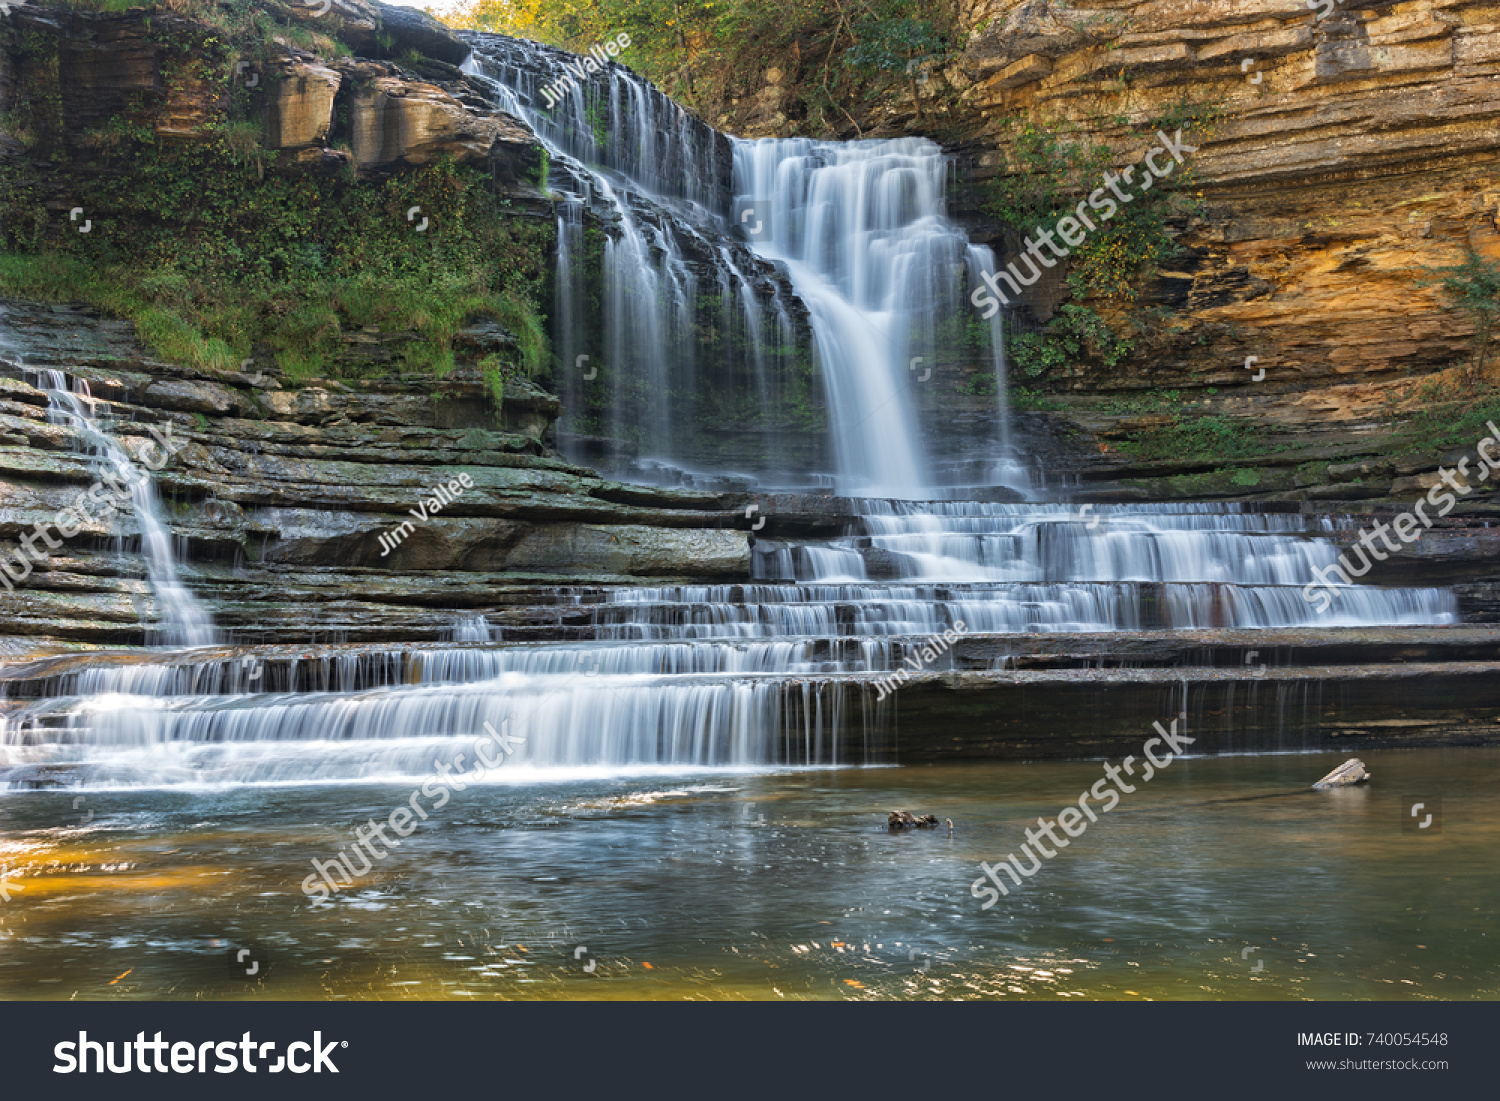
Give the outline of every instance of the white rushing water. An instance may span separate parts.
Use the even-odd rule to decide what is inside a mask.
[[[750,254],[727,234],[719,176],[729,165],[727,142],[643,80],[613,64],[588,80],[578,80],[568,66],[574,59],[560,50],[493,36],[463,67],[488,89],[497,107],[528,122],[549,154],[549,187],[557,209],[558,250],[553,301],[555,341],[561,370],[556,379],[565,411],[558,428],[559,448],[572,455],[580,438],[598,434],[640,454],[635,476],[655,468],[686,471],[695,461],[682,429],[692,422],[699,389],[718,376],[742,378],[745,404],[773,420],[782,415],[777,382],[786,372],[793,325],[779,291],[746,269]],[[599,262],[600,287],[589,288],[586,212],[605,226]],[[712,329],[712,364],[701,363],[704,331]],[[701,300],[716,294],[720,308],[706,314]]]
[[[832,410],[840,492],[849,496],[934,497],[932,472],[916,422],[914,388],[938,358],[941,326],[963,316],[964,273],[994,262],[988,249],[970,244],[963,230],[946,217],[948,162],[938,145],[921,137],[841,143],[793,139],[735,143],[736,209],[750,212],[760,230],[751,235],[760,254],[785,263],[798,296],[806,303]],[[1019,475],[1009,455],[1008,411],[1001,397],[998,467],[1006,478]],[[1003,337],[998,318],[991,328],[995,370],[1004,394]]]
[[[162,519],[158,494],[149,472],[141,469],[94,411],[94,404],[85,380],[70,381],[61,370],[32,371],[33,380],[49,397],[49,421],[72,429],[103,475],[112,477],[130,489],[131,511],[139,533],[141,549],[162,622],[153,632],[160,643],[170,646],[194,646],[212,644],[216,639],[211,617],[180,579],[177,570],[172,533]]]
[[[566,54],[495,37],[467,64],[501,107],[531,123],[549,152],[558,228],[554,333],[568,409],[600,399],[614,433],[640,432],[661,462],[676,460],[677,417],[690,406],[699,371],[740,371],[759,402],[773,404],[786,373],[790,304],[755,269],[764,260],[784,265],[809,320],[828,397],[840,489],[862,497],[854,530],[836,539],[756,545],[753,578],[739,584],[640,587],[592,594],[558,588],[557,636],[579,641],[516,645],[503,609],[454,615],[449,644],[268,658],[263,676],[232,653],[72,660],[1,687],[11,707],[0,711],[0,767],[12,783],[155,785],[422,778],[469,748],[487,722],[526,739],[496,780],[547,777],[562,771],[833,765],[890,761],[897,696],[877,705],[870,685],[946,630],[970,636],[1150,630],[1450,624],[1458,619],[1455,598],[1446,590],[1340,586],[1328,614],[1317,615],[1301,589],[1337,557],[1330,522],[1224,504],[1074,506],[933,500],[932,465],[915,410],[920,367],[934,362],[943,328],[967,323],[964,276],[994,262],[946,216],[947,163],[938,146],[923,139],[838,143],[799,140],[738,142],[732,148],[647,84],[617,66],[563,88],[556,110],[543,111],[541,89],[567,75]],[[209,621],[179,582],[148,479],[135,506],[151,576],[173,638],[188,645],[212,641]],[[1003,335],[998,314],[988,330],[998,390],[993,485],[1025,485],[1008,438]],[[129,459],[66,385],[48,385],[56,406],[110,464]],[[718,295],[713,322],[735,338],[705,363],[691,340],[696,300],[712,284]],[[922,657],[922,669],[1002,669],[1004,640],[969,653]],[[589,225],[607,225],[596,317],[585,280]],[[606,343],[597,379],[573,367],[591,322]],[[762,222],[751,236],[758,258],[730,239],[733,205]],[[642,404],[621,383],[623,367],[648,391]],[[731,163],[738,203],[721,204]]]
[[[842,539],[843,547],[797,548],[788,557],[848,574],[875,560],[906,577],[612,589],[586,605],[566,590],[555,594],[562,607],[587,611],[590,642],[504,645],[505,628],[480,616],[455,619],[454,634],[479,645],[352,651],[280,660],[255,679],[233,655],[82,665],[26,682],[0,736],[0,761],[9,767],[58,769],[67,782],[121,784],[285,782],[423,777],[470,746],[487,721],[527,738],[498,781],[613,770],[878,763],[890,759],[893,730],[871,691],[871,675],[893,672],[941,631],[960,630],[970,638],[1014,633],[1448,623],[1456,619],[1455,598],[1443,590],[1342,586],[1331,613],[1319,617],[1301,594],[1313,568],[1335,558],[1326,523],[1311,532],[1300,515],[1248,512],[1231,505],[1111,506],[1086,519],[1062,506],[868,501],[865,534]],[[952,650],[922,668],[956,668]]]

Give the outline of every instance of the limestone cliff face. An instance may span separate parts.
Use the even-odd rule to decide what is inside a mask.
[[[1057,119],[1084,125],[1130,163],[1154,140],[1143,121],[1182,100],[1218,105],[1222,118],[1191,159],[1208,214],[1181,227],[1187,255],[1160,279],[1155,296],[1191,319],[1181,340],[1111,378],[1081,369],[1069,385],[1078,389],[1121,385],[1245,387],[1246,402],[1276,404],[1275,415],[1292,419],[1354,416],[1367,411],[1392,380],[1444,367],[1463,354],[1469,328],[1442,306],[1437,288],[1416,284],[1418,270],[1457,263],[1465,244],[1500,257],[1494,219],[1500,200],[1500,31],[1483,5],[1423,0],[1406,4],[1343,4],[1321,19],[1305,5],[1284,0],[1138,4],[1076,9],[1041,0],[1017,4],[978,0],[966,9],[975,29],[958,69],[962,101],[977,114],[973,142],[998,146],[1008,118]],[[980,179],[1003,169],[1003,155],[993,147],[974,157]],[[1251,383],[1242,363],[1252,353],[1268,371],[1262,383]],[[1091,126],[1097,117],[1119,117],[1115,125]]]
[[[268,640],[443,638],[466,611],[482,612],[520,638],[540,620],[555,634],[585,614],[583,596],[557,604],[555,588],[652,579],[742,579],[751,565],[742,499],[621,486],[557,457],[546,444],[562,404],[518,371],[521,340],[493,320],[469,324],[450,341],[454,367],[438,372],[398,367],[416,333],[349,326],[329,364],[352,381],[290,377],[275,366],[275,350],[259,341],[239,371],[201,370],[163,361],[142,343],[132,325],[81,308],[0,298],[0,552],[75,500],[100,474],[76,428],[51,422],[39,372],[53,368],[88,386],[97,415],[134,454],[154,426],[183,445],[156,478],[182,570],[222,627]],[[140,10],[101,13],[30,4],[0,13],[0,171],[34,193],[50,216],[42,244],[83,228],[68,218],[80,180],[104,178],[140,189],[131,167],[105,157],[113,128],[144,130],[174,147],[211,142],[238,127],[266,168],[294,179],[339,172],[351,188],[371,186],[445,157],[485,171],[513,218],[551,226],[541,147],[523,122],[491,110],[479,87],[454,66],[469,48],[421,14],[352,0],[298,3],[289,12],[310,34],[271,38],[259,54],[234,57],[211,25],[190,15]],[[139,643],[156,613],[138,554],[139,525],[128,517],[90,525],[0,599],[0,634],[97,643]],[[426,518],[411,513],[462,473],[473,485]],[[106,226],[109,187],[88,215]],[[495,398],[494,364],[501,364],[504,398]],[[381,541],[405,523],[398,546]]]
[[[28,149],[58,161],[63,172],[85,168],[106,127],[123,119],[152,128],[158,136],[191,143],[230,119],[231,98],[244,94],[263,124],[265,148],[330,171],[348,164],[370,178],[448,158],[491,168],[498,178],[513,184],[535,179],[543,157],[533,134],[518,120],[491,111],[479,91],[451,62],[465,57],[468,48],[428,18],[400,9],[343,0],[324,19],[295,4],[289,13],[345,42],[367,43],[371,54],[339,57],[332,37],[325,57],[278,36],[267,44],[266,56],[226,62],[214,29],[195,17],[143,11],[91,12],[25,4],[0,17],[0,159],[23,160]],[[234,74],[227,84],[212,72],[223,61]],[[401,52],[402,63],[381,58]]]
[[[311,379],[293,388],[272,371],[205,373],[162,363],[141,349],[130,326],[72,307],[37,307],[0,298],[0,552],[12,552],[18,538],[74,501],[100,475],[74,428],[49,423],[46,397],[29,371],[59,368],[88,384],[97,411],[133,455],[148,441],[148,428],[166,429],[180,449],[156,476],[169,522],[184,545],[184,573],[223,627],[262,640],[443,638],[465,609],[483,610],[513,638],[542,622],[556,630],[583,605],[561,610],[547,593],[560,582],[582,586],[645,579],[740,579],[749,574],[750,549],[742,499],[618,485],[550,454],[536,438],[556,412],[556,399],[540,393],[509,395],[499,416],[474,373],[456,372],[436,387],[423,375],[356,384]],[[138,526],[128,518],[88,526],[0,601],[0,636],[23,635],[102,643],[140,642],[143,622],[154,618],[153,597],[134,553]],[[410,513],[460,473],[474,485],[425,519]],[[381,538],[408,524],[392,552]],[[465,339],[486,341],[481,329]]]
[[[1500,204],[1500,30],[1489,7],[1459,2],[1304,4],[1281,0],[1125,3],[1075,8],[1045,0],[974,0],[964,10],[973,31],[960,61],[945,74],[968,116],[966,150],[980,182],[1006,169],[1002,144],[1012,119],[1077,125],[1115,150],[1118,164],[1133,163],[1155,139],[1145,121],[1182,102],[1215,105],[1220,116],[1190,159],[1203,212],[1173,227],[1181,252],[1146,291],[1147,302],[1167,308],[1168,324],[1114,369],[1079,361],[1052,379],[1085,409],[1094,394],[1138,388],[1179,389],[1203,400],[1203,408],[1268,426],[1289,444],[1285,475],[1241,487],[1249,495],[1375,496],[1402,489],[1385,470],[1356,490],[1330,475],[1291,477],[1297,462],[1379,450],[1377,431],[1418,380],[1467,359],[1472,326],[1446,304],[1430,270],[1462,262],[1467,247],[1488,258],[1500,257],[1495,215]],[[1039,285],[1017,321],[1044,322],[1057,304],[1056,283]],[[1129,434],[1135,423],[1108,419],[1084,425],[1104,438]],[[996,232],[997,252],[1016,242]]]

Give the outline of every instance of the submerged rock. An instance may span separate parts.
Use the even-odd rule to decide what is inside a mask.
[[[76,766],[69,764],[60,765],[26,765],[0,772],[0,785],[11,785],[23,789],[40,789],[65,787],[79,782]]]
[[[1351,786],[1370,781],[1371,775],[1362,761],[1357,758],[1350,758],[1311,786],[1315,789],[1321,790],[1344,786]]]

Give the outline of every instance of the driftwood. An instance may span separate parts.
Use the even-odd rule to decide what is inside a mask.
[[[907,810],[888,812],[888,828],[893,831],[908,829],[918,829],[937,828],[939,821],[936,816],[929,814],[918,817]]]
[[[1315,789],[1322,790],[1336,787],[1351,786],[1370,781],[1371,774],[1359,758],[1350,758],[1311,786]]]

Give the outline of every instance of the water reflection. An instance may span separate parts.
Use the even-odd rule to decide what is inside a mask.
[[[1364,753],[1376,779],[1368,788],[1313,794],[1305,786],[1341,758],[1331,755],[1186,759],[1174,764],[987,913],[967,892],[979,864],[1016,848],[1025,827],[1071,801],[1098,773],[1097,761],[773,772],[709,772],[471,787],[350,888],[317,905],[299,887],[311,859],[335,853],[356,827],[406,800],[406,788],[385,785],[70,793],[18,792],[0,795],[0,864],[17,890],[0,907],[0,995],[9,998],[1237,998],[1471,998],[1497,995],[1495,842],[1500,825],[1500,750],[1468,749]],[[888,834],[884,812],[905,807],[953,818],[957,830]],[[1440,833],[1402,828],[1412,797],[1442,799]],[[266,966],[250,978],[232,973],[231,951],[247,944]]]

